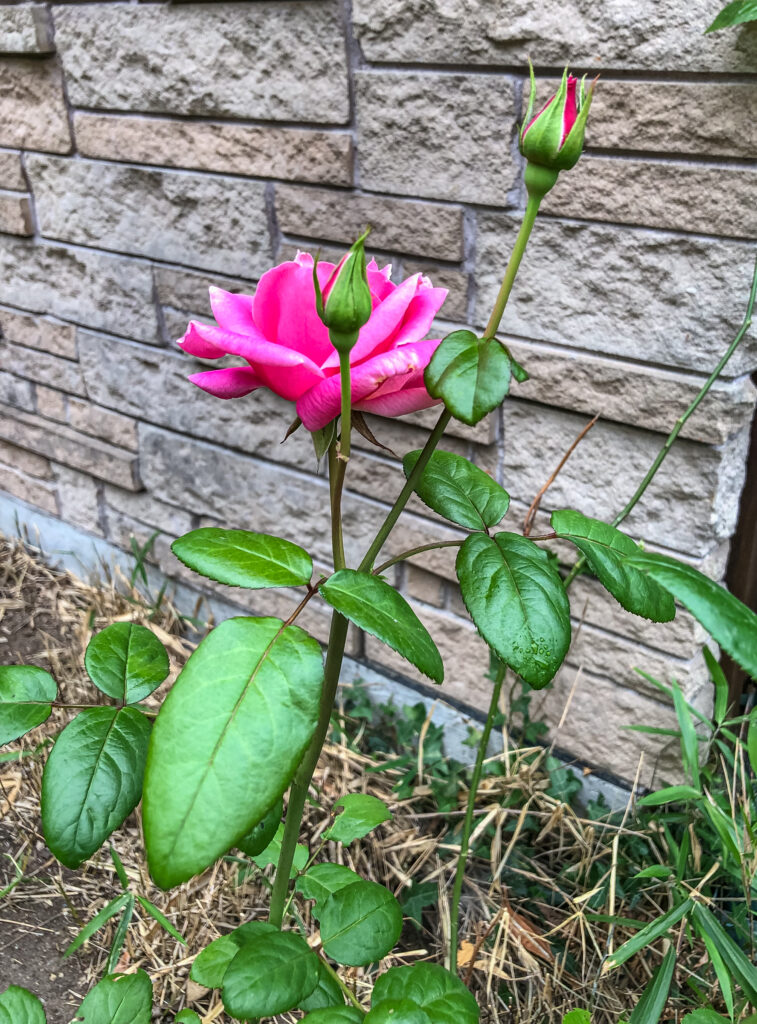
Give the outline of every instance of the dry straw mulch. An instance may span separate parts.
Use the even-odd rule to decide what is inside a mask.
[[[599,973],[606,954],[633,932],[588,920],[587,904],[597,884],[592,866],[600,863],[612,882],[603,913],[628,912],[614,895],[620,829],[584,819],[547,793],[549,779],[542,766],[544,751],[514,750],[505,757],[505,774],[487,777],[478,797],[477,832],[493,828],[490,863],[472,862],[461,921],[461,970],[482,1007],[482,1022],[555,1023],[572,1007],[593,1007],[595,1024],[614,1021],[632,1008],[658,960],[657,954],[633,961],[606,978]],[[75,873],[61,867],[44,847],[39,816],[39,791],[46,746],[72,714],[57,708],[47,723],[12,746],[17,756],[0,763],[0,891],[11,885],[0,900],[0,984],[26,984],[46,1000],[49,1024],[66,1024],[85,992],[103,973],[115,922],[111,922],[70,959],[61,962],[60,953],[82,926],[121,890],[106,848]],[[98,692],[86,681],[82,657],[91,633],[120,618],[149,625],[166,645],[172,660],[172,677],[151,700],[155,707],[199,638],[186,630],[167,599],[156,612],[122,578],[91,585],[47,566],[39,552],[0,537],[0,664],[34,663],[53,671],[63,702],[98,701]],[[422,781],[408,800],[396,800],[397,770],[375,771],[376,761],[343,742],[326,747],[315,781],[316,797],[308,810],[303,839],[314,850],[330,820],[328,810],[343,793],[369,792],[388,802],[394,819],[348,850],[328,843],[319,857],[342,862],[400,895],[412,879],[439,884],[439,911],[426,910],[423,930],[406,925],[399,953],[386,958],[382,967],[428,959],[443,963],[447,937],[445,925],[455,849],[447,836],[461,817],[467,793],[461,785],[456,812],[440,814]],[[218,994],[203,990],[188,979],[192,960],[213,938],[266,913],[267,883],[240,858],[223,859],[191,882],[165,894],[152,885],[145,866],[139,816],[135,812],[112,838],[135,890],[156,903],[187,940],[184,947],[146,916],[135,913],[118,969],[145,969],[153,981],[157,1020],[169,1021],[185,1005],[197,1010],[204,1024],[227,1022]],[[367,1006],[373,977],[369,970],[350,968],[343,975]],[[538,895],[525,901],[514,898],[502,880],[517,876],[532,884]],[[666,910],[650,897],[632,909],[631,918],[650,917]],[[312,936],[317,929],[306,903],[296,909]],[[531,828],[528,861],[517,854],[520,836]],[[519,793],[515,807],[503,808],[505,797]],[[541,828],[534,842],[534,821]]]

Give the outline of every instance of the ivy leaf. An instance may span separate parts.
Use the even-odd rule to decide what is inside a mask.
[[[43,833],[50,850],[65,866],[74,869],[95,852],[115,829],[119,827],[136,806],[140,798],[151,726],[149,721],[137,708],[93,707],[83,711],[67,725],[57,738],[43,771],[41,803]]]
[[[366,835],[381,823],[391,820],[392,815],[383,801],[368,794],[348,794],[339,800],[335,806],[344,808],[332,825],[324,834],[323,838],[332,840],[346,845]]]
[[[277,932],[277,928],[266,922],[255,921],[245,923],[233,931],[214,940],[200,952],[193,962],[190,972],[190,979],[207,988],[221,988],[228,966],[245,943],[266,933]]]
[[[372,1006],[377,1006],[387,1000],[411,999],[425,1011],[433,1024],[478,1024],[479,1010],[476,1000],[459,978],[438,965],[427,963],[420,963],[409,966],[391,968],[377,979],[372,996]]]
[[[224,975],[222,997],[225,1009],[231,1016],[242,1019],[274,1016],[296,1007],[315,990],[319,977],[319,959],[301,936],[290,932],[275,932],[253,938],[244,944],[231,962]]]
[[[718,15],[713,22],[704,32],[707,33],[757,20],[757,0],[732,0]]]
[[[508,510],[510,499],[508,494],[482,470],[461,456],[442,451],[434,451],[415,488],[416,493],[427,506],[440,515],[466,528],[479,531],[497,525]],[[420,450],[408,453],[403,460],[403,468],[406,476],[410,475],[421,454]]]
[[[411,921],[420,929],[422,925],[422,912],[425,907],[434,905],[439,898],[438,887],[435,882],[418,882],[413,878],[409,887],[401,894],[400,901],[405,917]]]
[[[57,692],[55,681],[48,672],[33,666],[12,665],[0,667],[0,745],[9,743],[46,721],[50,714]]]
[[[283,812],[283,797],[280,797],[271,810],[248,832],[237,841],[237,848],[249,856],[254,857],[263,853],[275,837],[280,825]]]
[[[26,989],[18,986],[11,985],[0,994],[0,1024],[46,1024],[46,1017],[42,1003],[36,996]]]
[[[312,560],[304,549],[289,541],[266,534],[209,527],[191,531],[173,542],[172,550],[179,560],[199,574],[223,584],[251,589],[302,585],[309,583],[313,570]]]
[[[151,1024],[152,1012],[152,986],[148,976],[142,969],[133,974],[110,974],[103,978],[87,995],[80,1006],[72,1024]]]
[[[148,629],[135,623],[119,622],[107,627],[92,637],[85,652],[85,668],[93,683],[105,694],[127,704],[137,703],[155,690],[167,678],[170,668],[168,655],[160,640]]]
[[[646,573],[685,607],[698,620],[717,642],[752,678],[757,679],[757,614],[722,587],[694,568],[668,556],[644,552],[628,557],[627,561],[633,567]]]
[[[318,903],[323,901],[334,892],[361,880],[358,874],[345,866],[331,863],[325,863],[312,866],[296,883],[295,887],[305,899],[312,899]]]
[[[375,882],[361,880],[334,892],[326,899],[321,908],[320,917],[321,940],[326,954],[339,963],[351,966],[363,966],[380,959],[392,950],[398,940],[402,929],[402,911],[400,905],[389,890]]]
[[[384,642],[426,675],[439,684],[443,681],[444,672],[442,660],[430,635],[405,599],[383,580],[370,574],[351,569],[343,569],[336,572],[321,585],[320,593],[330,605],[360,628]]]
[[[315,728],[323,677],[322,652],[317,642],[297,626],[286,626],[277,618],[229,618],[214,629],[193,653],[164,702],[153,729],[145,776],[143,818],[148,862],[155,881],[163,888],[174,886],[198,873],[229,849],[270,811],[289,783]]]
[[[446,336],[437,348],[425,371],[424,380],[427,390],[432,397],[442,400],[454,417],[469,425],[474,425],[500,404],[509,391],[511,372],[511,362],[503,346],[495,339],[480,339],[470,330],[457,330]]]
[[[533,687],[540,688],[550,682],[562,664],[570,643],[570,622],[569,605],[562,582],[546,553],[526,538],[513,533],[501,532],[492,538],[480,533],[471,535],[464,541],[457,558],[456,569],[464,602],[478,630],[499,657]]]
[[[585,556],[590,569],[604,586],[626,610],[656,622],[666,622],[675,618],[675,603],[666,590],[643,573],[629,565],[626,556],[642,553],[642,549],[628,536],[610,525],[572,510],[559,510],[552,513],[551,524],[557,534],[575,545]]]

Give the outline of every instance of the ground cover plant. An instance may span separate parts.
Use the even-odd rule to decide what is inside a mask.
[[[550,684],[571,642],[569,583],[586,568],[627,611],[662,623],[675,617],[675,600],[686,606],[736,662],[757,678],[757,616],[700,572],[674,559],[647,551],[617,528],[640,499],[688,417],[695,411],[750,326],[757,284],[755,276],[744,324],[690,408],[682,415],[630,502],[609,525],[570,508],[552,511],[550,533],[533,537],[530,516],[522,533],[498,529],[511,501],[507,491],[464,458],[437,448],[452,417],[474,426],[505,399],[512,384],[528,376],[496,335],[544,195],[579,160],[593,90],[565,73],[558,91],[535,116],[535,82],[521,136],[528,206],[485,332],[458,329],[441,340],[425,338],[446,295],[419,274],[396,286],[364,253],[364,234],[335,267],[304,254],[265,273],[253,298],[210,289],[216,325],[191,323],[180,344],[188,354],[209,361],[232,355],[238,364],[202,371],[189,379],[222,400],[240,399],[265,386],[296,404],[292,430],[310,430],[317,455],[328,463],[334,572],[316,574],[310,554],[294,540],[232,527],[196,529],[173,543],[176,558],[201,576],[234,588],[302,587],[302,598],[287,619],[240,617],[223,622],[201,639],[157,710],[152,696],[169,676],[170,659],[156,632],[130,618],[94,633],[83,659],[96,701],[61,702],[53,675],[34,665],[10,665],[0,669],[0,742],[11,743],[41,724],[61,705],[78,712],[58,734],[41,773],[41,817],[45,843],[61,864],[73,871],[92,858],[141,802],[146,864],[157,887],[173,891],[239,851],[260,870],[272,872],[265,913],[253,913],[193,956],[189,979],[218,994],[215,1013],[251,1021],[299,1011],[307,1023],[475,1024],[482,1006],[467,983],[489,938],[496,944],[506,919],[500,914],[475,940],[460,941],[461,904],[469,858],[486,830],[475,822],[490,740],[508,673],[535,691]],[[392,818],[388,802],[370,792],[319,793],[319,808],[329,816],[316,844],[299,842],[313,781],[332,721],[349,622],[376,636],[438,685],[444,682],[443,660],[418,617],[382,575],[389,566],[441,546],[427,543],[380,563],[384,544],[412,493],[462,531],[456,565],[464,603],[492,653],[490,708],[477,746],[461,826],[453,830],[456,862],[450,900],[439,894],[443,954],[377,969],[402,938],[404,908],[391,888],[345,865],[346,851]],[[611,976],[633,956],[677,926],[680,934],[650,975],[629,1022],[658,1020],[686,954],[684,939],[694,934],[706,948],[726,1010],[733,1019],[757,1001],[757,977],[745,949],[751,945],[752,815],[743,750],[734,728],[752,729],[752,716],[719,717],[716,742],[729,741],[734,775],[729,802],[698,769],[698,739],[680,690],[671,685],[689,782],[652,799],[693,801],[731,856],[723,878],[719,862],[700,878],[697,851],[665,820],[666,847],[676,866],[640,876],[664,884],[667,909],[649,923],[618,916],[620,835],[616,825],[609,866],[600,856],[584,867],[577,919],[607,903],[607,925],[640,925],[636,934],[617,946],[612,931],[601,956],[600,976]],[[443,408],[424,448],[404,456],[405,483],[387,517],[356,568],[346,562],[341,507],[353,426],[364,431],[363,410],[395,416],[439,403]],[[91,1024],[147,1024],[153,1013],[153,986],[145,970],[117,971],[135,915],[183,945],[182,927],[130,879],[118,852],[109,851],[118,890],[68,947],[72,953],[107,924],[113,931],[103,977],[84,998],[73,1019]],[[746,912],[730,935],[709,906],[708,884],[732,884],[735,870]],[[35,994],[13,984],[0,997],[0,1016],[43,1024],[45,1014]],[[333,609],[326,653],[296,622],[311,599]],[[530,954],[553,962],[555,978],[572,966],[564,950],[552,951],[548,933],[530,936]],[[503,859],[494,857],[492,880],[499,885],[530,814],[523,804]],[[421,923],[430,880],[410,876],[410,916]],[[544,544],[568,542],[580,556],[565,577]],[[546,762],[550,787],[568,781]],[[199,1015],[185,1007],[175,1020],[195,1024]]]

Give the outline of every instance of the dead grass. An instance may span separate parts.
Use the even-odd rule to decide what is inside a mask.
[[[460,967],[482,1007],[482,1021],[551,1024],[574,1007],[592,1007],[594,1024],[609,1024],[632,1008],[658,961],[654,952],[601,978],[603,958],[634,932],[587,919],[587,904],[597,887],[595,865],[605,877],[616,869],[620,835],[631,831],[586,820],[546,793],[550,781],[542,766],[544,750],[512,750],[504,757],[505,774],[486,777],[477,801],[477,833],[493,827],[489,864],[473,862],[462,908]],[[141,622],[153,629],[170,651],[173,679],[193,647],[168,600],[155,613],[119,580],[93,586],[51,569],[22,545],[0,540],[0,663],[34,662],[54,672],[64,701],[98,700],[82,669],[83,652],[92,633],[118,618]],[[446,945],[445,923],[455,850],[447,839],[450,822],[460,818],[467,794],[460,790],[458,811],[446,816],[434,810],[427,785],[417,786],[411,799],[399,803],[393,790],[397,771],[365,771],[376,763],[344,743],[326,747],[315,781],[318,797],[308,809],[303,839],[313,851],[329,821],[326,809],[347,792],[370,792],[389,803],[394,819],[348,850],[327,842],[319,857],[343,863],[399,894],[413,879],[438,883],[440,913],[426,913],[422,932],[406,926],[401,952],[385,959],[383,967],[426,959],[443,962]],[[206,1024],[227,1022],[218,994],[201,989],[188,979],[192,960],[212,939],[266,913],[267,885],[258,872],[248,872],[241,860],[224,859],[191,882],[165,894],[154,887],[146,871],[138,813],[112,837],[134,889],[157,904],[187,940],[184,947],[150,919],[135,913],[118,969],[145,969],[153,981],[156,1005],[173,1014],[189,1004]],[[44,756],[39,750],[65,723],[71,713],[56,709],[48,722],[12,746],[18,757],[0,764],[0,836],[13,861],[0,862],[0,892],[22,869],[23,877],[0,901],[0,921],[15,921],[21,935],[29,906],[62,904],[65,925],[57,940],[61,951],[87,921],[121,890],[107,850],[102,850],[77,872],[64,870],[45,850],[39,819],[39,795]],[[79,999],[104,970],[114,922],[95,935],[78,956],[80,978],[71,995]],[[629,911],[612,883],[602,913],[649,919],[666,909],[647,896]],[[545,898],[516,899],[501,880],[515,874],[534,884]],[[350,968],[343,975],[367,1006],[373,977],[367,970]],[[518,854],[519,837],[530,828],[533,851],[526,864]],[[311,935],[317,927],[304,903],[298,909]],[[680,968],[680,981],[698,966],[695,961]],[[501,806],[516,791],[517,807]],[[150,700],[157,706],[164,687]],[[533,822],[541,827],[534,843]]]

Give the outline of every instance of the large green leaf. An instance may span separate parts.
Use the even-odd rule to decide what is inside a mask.
[[[661,1017],[667,1001],[676,961],[675,947],[671,946],[658,966],[644,990],[629,1019],[629,1024],[657,1024]]]
[[[46,1024],[46,1016],[42,1004],[38,998],[25,988],[11,985],[4,992],[0,993],[0,1024]]]
[[[646,573],[669,592],[704,626],[717,642],[752,678],[757,679],[757,614],[722,587],[694,568],[668,556],[645,552],[628,557],[629,565]]]
[[[561,665],[570,644],[570,617],[568,600],[560,577],[549,561],[547,554],[528,539],[516,534],[502,532],[492,538],[480,533],[469,536],[463,544],[457,558],[456,568],[464,602],[479,631],[498,656],[533,687],[540,688],[550,682]]]
[[[298,1008],[306,1013],[317,1009],[329,1007],[344,1007],[344,997],[341,989],[335,977],[327,967],[324,961],[319,958],[319,979],[316,988],[304,999],[299,1003]]]
[[[202,1024],[201,1018],[199,1016],[196,1012],[190,1009],[184,1009],[175,1017],[174,1024]]]
[[[149,629],[134,623],[120,622],[111,625],[92,637],[85,654],[85,669],[94,683],[102,692],[115,699],[130,704],[138,702],[155,690],[166,679],[170,668],[168,655],[161,642]]]
[[[325,953],[339,963],[351,966],[362,966],[380,959],[390,951],[399,939],[402,927],[402,910],[398,902],[389,890],[375,882],[361,880],[334,892],[326,899],[320,909],[321,939]]]
[[[630,537],[606,523],[583,515],[575,510],[559,510],[552,513],[551,524],[558,535],[573,543],[585,556],[589,567],[603,585],[626,610],[657,622],[666,622],[675,618],[675,604],[669,593],[648,576],[628,564],[626,556],[641,553],[641,549]]]
[[[370,574],[350,569],[343,569],[336,572],[320,586],[320,593],[329,604],[359,627],[388,645],[422,672],[436,682],[442,683],[444,672],[442,660],[430,635],[405,599],[383,580]]]
[[[344,808],[329,829],[324,833],[323,838],[346,844],[366,835],[380,824],[391,819],[392,815],[383,801],[369,794],[346,794],[334,806]]]
[[[141,795],[150,726],[149,720],[135,708],[96,707],[84,710],[60,733],[45,766],[42,783],[41,806],[43,831],[48,847],[64,865],[73,869],[94,853],[114,830],[119,827],[138,803]]]
[[[317,903],[321,903],[331,894],[361,880],[358,874],[345,866],[331,863],[321,863],[313,866],[303,875],[298,879],[295,886],[305,899],[313,899]]]
[[[365,1019],[363,1013],[355,1007],[342,1006],[338,1007],[320,1008],[308,1013],[306,1017],[302,1020],[301,1024],[360,1024]]]
[[[297,626],[286,626],[277,618],[244,618],[227,619],[209,634],[191,656],[164,703],[155,724],[149,747],[145,779],[143,817],[148,862],[155,881],[165,889],[180,883],[206,867],[230,848],[267,814],[288,785],[314,730],[323,678],[322,653],[317,642]]]
[[[718,15],[710,26],[706,29],[707,33],[757,20],[757,0],[732,0]]]
[[[409,966],[391,968],[377,979],[372,995],[372,1006],[377,1006],[388,1000],[410,999],[423,1009],[434,1024],[478,1024],[479,1010],[476,1000],[459,978],[438,965],[429,963],[420,963]]]
[[[249,856],[253,857],[262,854],[273,840],[280,825],[283,813],[283,797],[280,797],[271,809],[254,827],[237,841],[237,848]]]
[[[48,672],[33,666],[12,665],[0,667],[0,745],[9,743],[46,721],[51,712],[51,702],[55,700],[57,689],[54,679]]]
[[[201,951],[192,964],[189,977],[198,984],[208,988],[220,988],[229,965],[241,948],[249,941],[260,936],[278,931],[275,927],[267,922],[255,921],[245,923],[233,931],[216,939]]]
[[[442,451],[434,451],[415,488],[416,493],[427,506],[440,515],[464,527],[479,531],[497,525],[507,512],[510,500],[508,493],[486,473],[461,456]],[[406,476],[410,475],[422,452],[418,450],[408,453],[403,459],[403,468]]]
[[[412,1000],[408,999],[400,999],[398,1000],[386,1000],[374,1006],[365,1018],[365,1024],[434,1024],[424,1009]]]
[[[495,339],[480,339],[470,330],[457,330],[446,336],[439,345],[425,371],[424,380],[427,390],[432,397],[441,399],[455,418],[473,426],[500,404],[509,391],[511,372],[510,360],[503,346]]]
[[[258,854],[253,855],[252,859],[258,867],[264,868],[270,865],[277,866],[280,859],[285,827],[283,821],[277,825],[276,832],[267,846]],[[290,878],[293,878],[303,869],[309,858],[308,848],[303,844],[296,844],[290,870]]]
[[[312,558],[301,547],[289,541],[266,534],[247,531],[215,528],[201,528],[178,538],[172,545],[172,550],[179,560],[199,574],[223,584],[253,589],[270,587],[293,586],[309,583],[313,570]]]
[[[148,976],[142,969],[133,974],[111,974],[102,979],[88,994],[80,1006],[74,1019],[77,1024],[151,1024],[152,1014],[152,986]]]
[[[274,1016],[296,1007],[316,989],[319,977],[319,959],[302,937],[292,932],[277,932],[254,938],[244,944],[227,969],[224,977],[222,995],[224,1006],[230,1015],[242,1019]]]

